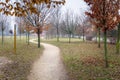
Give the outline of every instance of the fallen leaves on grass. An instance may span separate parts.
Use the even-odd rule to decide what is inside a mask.
[[[91,56],[87,56],[83,58],[82,57],[81,61],[83,65],[90,65],[99,66],[103,66],[104,64],[104,59],[102,58],[95,57]]]

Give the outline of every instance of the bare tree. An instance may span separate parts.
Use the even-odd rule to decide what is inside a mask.
[[[42,29],[44,26],[45,25],[49,22],[50,15],[51,15],[53,11],[53,7],[47,8],[47,5],[44,3],[39,4],[41,5],[35,5],[36,8],[38,12],[38,14],[32,14],[29,12],[27,12],[27,17],[26,18],[29,23],[34,27],[35,27],[35,30],[38,36],[38,49],[40,46],[40,34],[41,34],[43,29]]]
[[[28,44],[29,45],[30,44],[29,39],[30,41],[30,31],[33,29],[29,28],[32,26],[29,21],[25,18],[22,18],[24,22],[21,24],[25,25],[22,27],[24,27],[24,31],[26,34],[26,41]]]
[[[70,12],[69,10],[66,14],[65,18],[62,22],[63,26],[61,27],[62,31],[66,33],[67,35],[68,33],[69,40],[69,44],[71,41],[72,36],[74,36],[74,34],[75,30],[76,32],[76,27],[77,25],[74,18],[75,18],[74,14],[70,13]]]
[[[7,17],[4,15],[0,14],[0,28],[2,35],[2,46],[4,43],[4,32],[7,26],[8,22],[7,21]]]
[[[20,34],[20,39],[21,41],[21,36],[23,32],[24,34],[25,23],[22,17],[16,17],[16,22],[18,26],[19,36]]]
[[[61,6],[58,6],[55,10],[54,14],[51,19],[51,23],[56,29],[57,42],[59,42],[60,33],[60,29],[59,29],[61,22],[62,15],[61,12]]]

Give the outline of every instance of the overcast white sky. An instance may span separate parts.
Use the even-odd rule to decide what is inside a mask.
[[[84,1],[85,0],[66,0],[66,2],[64,6],[63,5],[63,10],[65,13],[67,9],[71,9],[73,13],[74,13],[82,17],[86,15],[84,14],[86,10],[87,11],[89,7],[87,5]]]

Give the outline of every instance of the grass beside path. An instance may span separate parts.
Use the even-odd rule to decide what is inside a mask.
[[[59,38],[59,42],[69,42],[69,38]],[[82,39],[76,38],[71,38],[71,42],[78,42],[82,41]],[[51,39],[47,39],[47,41],[55,41],[56,43],[57,39],[58,38],[53,38]],[[43,41],[44,41],[44,40],[43,39]]]
[[[28,46],[24,38],[22,38],[21,42],[19,38],[17,40],[17,52],[15,55],[13,52],[13,40],[10,36],[9,38],[5,38],[5,41],[3,47],[1,44],[0,47],[0,56],[3,56],[7,57],[13,61],[12,64],[9,64],[5,66],[2,70],[2,72],[5,74],[0,75],[0,80],[27,80],[27,77],[30,73],[30,69],[31,71],[32,64],[35,60],[39,58],[41,53],[42,53],[43,49],[43,47],[42,47],[38,49],[36,44],[30,43],[30,45]]]
[[[66,42],[57,42],[50,40],[44,40],[45,42],[53,44],[57,46],[61,49],[61,55],[66,66],[66,68],[68,72],[68,74],[70,78],[69,80],[119,80],[120,78],[120,55],[116,55],[115,52],[115,45],[110,45],[109,43],[108,47],[108,51],[109,61],[110,66],[109,68],[105,68],[104,63],[105,65],[104,60],[104,52],[103,43],[102,46],[100,49],[96,47],[99,46],[95,43],[89,42],[82,43],[84,42],[73,42],[69,44]]]

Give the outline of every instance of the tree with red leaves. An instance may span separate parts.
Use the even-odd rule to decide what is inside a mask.
[[[116,52],[117,54],[120,53],[119,47],[120,49],[120,10],[119,12],[118,14],[119,16],[118,15],[119,21],[118,19],[119,23],[117,27],[117,33],[118,31],[117,36],[116,48]],[[120,9],[120,5],[119,7],[119,9]],[[120,2],[118,3],[120,4]]]
[[[118,15],[119,17],[118,13],[119,7],[119,3],[120,1],[118,0],[84,0],[87,4],[88,2],[89,7],[90,5],[91,10],[90,12],[86,12],[86,15],[90,16],[91,18],[95,19],[95,22],[94,22],[98,28],[100,28],[104,33],[104,45],[105,57],[105,61],[106,65],[104,66],[108,67],[109,66],[108,64],[107,49],[107,31],[112,29],[116,27],[118,24]]]

